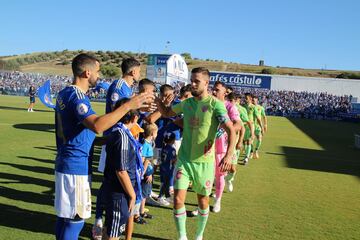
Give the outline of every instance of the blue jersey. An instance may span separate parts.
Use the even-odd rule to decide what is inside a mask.
[[[120,80],[115,80],[110,86],[107,92],[106,101],[106,113],[108,113],[112,112],[112,110],[117,101],[121,100],[123,98],[129,98],[131,97],[133,93],[131,87],[127,85],[126,81],[122,79],[118,79]]]
[[[173,166],[172,161],[176,159],[176,150],[173,145],[166,144],[162,150],[161,153],[160,173],[162,175],[167,175],[167,176],[171,175],[173,170]]]
[[[111,191],[116,192],[121,192],[126,193],[122,186],[117,176],[116,171],[127,171],[128,174],[133,187],[135,187],[136,183],[136,171],[137,167],[136,162],[136,150],[125,131],[122,129],[118,129],[117,131],[113,131],[112,133],[108,135],[108,138],[106,146],[107,157],[106,161],[106,165],[104,173],[104,182],[110,187]]]
[[[157,137],[155,141],[156,148],[162,148],[163,144],[164,135],[166,132],[170,132],[170,131],[174,133],[176,137],[176,140],[180,140],[181,138],[181,134],[180,127],[179,127],[173,123],[173,120],[177,119],[174,117],[170,118],[161,118],[156,121],[156,125],[158,126],[158,133]],[[177,99],[173,101],[171,105],[173,106],[179,103],[181,101]],[[172,124],[171,126],[167,126],[170,124]]]
[[[76,86],[69,86],[59,92],[56,102],[55,115],[56,138],[57,152],[56,163],[55,170],[59,173],[81,175],[88,175],[88,162],[90,150],[95,137],[95,133],[83,125],[82,121],[89,116],[95,114],[95,113],[91,107],[89,98]]]

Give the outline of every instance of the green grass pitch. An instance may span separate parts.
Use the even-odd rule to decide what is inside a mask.
[[[217,214],[211,212],[205,234],[204,239],[265,239],[360,239],[360,151],[353,147],[354,133],[360,133],[360,125],[352,123],[290,119],[278,117],[269,117],[269,129],[264,138],[259,160],[251,160],[247,166],[239,165],[233,193],[224,193],[221,212]],[[54,116],[53,111],[42,106],[38,99],[33,113],[27,113],[28,97],[20,97],[0,96],[0,239],[54,239],[54,228],[55,218],[53,205],[54,193],[54,161],[56,152],[54,132]],[[177,239],[171,208],[150,207],[150,211],[156,217],[145,226],[135,225],[134,239]],[[95,171],[92,184],[93,202],[93,212],[95,207],[95,195],[103,177]],[[188,218],[187,223],[189,240],[194,238],[197,218]],[[81,239],[89,239],[94,218],[90,218],[81,233]],[[189,211],[195,209],[196,203],[194,192],[189,192],[186,207]],[[104,103],[93,103],[94,110],[101,115],[104,111]],[[93,169],[97,167],[99,149],[96,149]],[[157,181],[154,188],[158,188]]]

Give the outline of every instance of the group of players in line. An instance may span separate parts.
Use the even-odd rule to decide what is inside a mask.
[[[133,58],[125,59],[121,65],[123,77],[113,82],[107,92],[106,107],[106,114],[98,117],[93,110],[86,93],[90,87],[94,87],[99,77],[100,61],[86,54],[80,54],[73,59],[72,66],[74,81],[72,85],[65,88],[58,93],[55,115],[57,152],[55,172],[55,207],[57,216],[56,239],[77,239],[84,224],[84,219],[91,217],[91,195],[90,191],[91,173],[88,161],[93,144],[103,145],[98,169],[104,173],[104,179],[97,196],[96,213],[93,235],[94,239],[118,239],[124,231],[127,239],[131,239],[134,222],[145,223],[144,218],[151,218],[145,207],[146,199],[151,199],[153,175],[159,168],[161,184],[160,195],[157,199],[160,204],[165,205],[173,204],[174,208],[173,213],[179,240],[187,239],[185,199],[189,185],[197,195],[198,207],[193,213],[197,218],[197,229],[195,239],[202,240],[209,213],[209,199],[215,179],[215,201],[212,212],[220,212],[222,195],[226,182],[230,192],[233,191],[233,181],[241,151],[244,151],[243,164],[248,164],[250,158],[259,158],[259,150],[262,140],[262,136],[267,130],[267,121],[264,108],[258,104],[256,96],[245,94],[245,103],[241,107],[241,97],[232,92],[223,82],[216,82],[210,90],[209,82],[210,78],[207,68],[194,68],[191,73],[191,84],[183,87],[178,98],[174,94],[174,89],[169,85],[163,85],[160,89],[160,96],[156,96],[156,88],[152,81],[144,79],[139,82],[138,93],[134,94],[132,88],[140,79],[140,63]],[[104,138],[96,142],[95,134],[104,133]],[[105,224],[101,224],[103,211],[105,211]]]

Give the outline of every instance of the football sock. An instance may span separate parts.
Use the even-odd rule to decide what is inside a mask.
[[[79,235],[84,225],[84,221],[83,219],[79,220],[68,219],[64,219],[64,224],[62,233],[61,233],[59,238],[60,240],[75,239],[79,239]]]
[[[245,154],[248,159],[250,157],[251,149],[251,145],[245,145]]]
[[[209,207],[206,209],[200,209],[200,207],[198,208],[199,212],[197,220],[197,226],[196,237],[200,237],[203,236],[203,235],[206,225],[208,219],[209,211]]]
[[[179,209],[174,209],[174,216],[176,227],[180,238],[181,237],[185,237],[186,235],[186,219],[187,215],[185,206]]]

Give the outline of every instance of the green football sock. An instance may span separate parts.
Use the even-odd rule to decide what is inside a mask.
[[[206,225],[208,219],[209,211],[209,206],[208,208],[203,210],[199,208],[198,209],[199,211],[197,219],[197,226],[196,237],[198,237],[203,236],[203,235]]]
[[[185,237],[186,235],[186,216],[187,218],[186,210],[185,206],[181,208],[176,210],[175,208],[174,211],[174,217],[177,230],[180,237]]]
[[[233,181],[235,176],[236,172],[233,173],[229,172],[225,178],[227,181]]]
[[[258,140],[256,144],[256,148],[255,146],[256,151],[258,151],[261,145],[262,141],[263,140]]]
[[[245,154],[248,159],[250,157],[251,149],[251,145],[246,145],[245,148]]]

